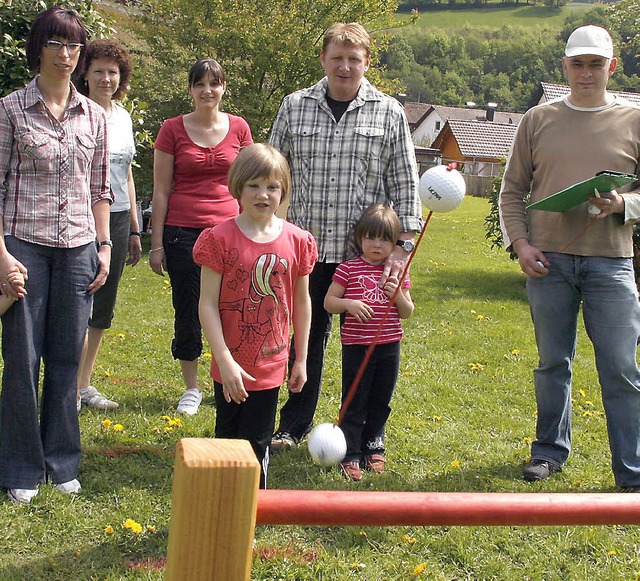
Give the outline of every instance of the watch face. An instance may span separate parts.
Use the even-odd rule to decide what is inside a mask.
[[[399,240],[395,243],[406,251],[408,252],[412,252],[415,247],[415,245],[412,241],[408,240]]]

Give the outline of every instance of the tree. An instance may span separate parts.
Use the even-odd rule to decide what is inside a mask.
[[[621,0],[609,7],[611,22],[619,34],[621,39],[620,54],[622,67],[626,75],[640,75],[640,4],[635,0]]]
[[[159,116],[155,121],[158,125],[161,120],[190,109],[187,91],[187,71],[197,58],[212,57],[219,61],[227,73],[228,89],[224,102],[226,108],[243,116],[250,122],[255,139],[265,139],[282,100],[286,94],[314,83],[323,75],[318,62],[319,46],[325,30],[333,23],[357,21],[374,31],[396,25],[394,14],[398,0],[265,0],[258,2],[251,0],[153,0],[143,10],[140,18],[134,20],[132,32],[145,43],[148,60],[142,85],[145,98],[156,110]],[[379,33],[374,36],[377,44],[384,40],[384,35]]]

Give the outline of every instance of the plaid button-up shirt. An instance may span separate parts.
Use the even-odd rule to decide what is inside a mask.
[[[317,241],[320,261],[337,264],[354,253],[350,243],[354,225],[365,208],[374,203],[392,205],[400,218],[403,231],[419,231],[422,225],[421,204],[418,194],[418,174],[414,151],[407,120],[401,105],[394,99],[377,90],[364,78],[357,95],[337,124],[326,100],[327,78],[313,86],[286,96],[272,128],[270,143],[282,152],[289,162],[292,174],[292,195],[287,217],[290,221],[313,234]]]
[[[0,212],[4,221],[4,233],[28,242],[52,247],[69,248],[77,247],[95,240],[96,236],[92,205],[103,198],[112,201],[109,182],[109,160],[106,117],[103,109],[71,88],[70,103],[61,121],[55,119],[46,107],[35,78],[25,89],[18,90],[0,100]]]

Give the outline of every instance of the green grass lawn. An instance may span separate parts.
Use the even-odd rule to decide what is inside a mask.
[[[492,7],[457,10],[423,11],[414,26],[426,28],[457,29],[466,26],[497,28],[504,26],[523,26],[527,27],[538,26],[553,28],[560,28],[569,14],[573,12],[583,12],[591,8],[592,4],[582,3],[571,3],[560,9],[549,8],[541,5],[522,5],[515,7],[494,8]]]
[[[271,488],[354,490],[508,492],[614,492],[603,411],[590,346],[582,329],[575,364],[574,403],[574,450],[563,472],[545,483],[527,484],[520,478],[536,423],[531,375],[537,355],[520,271],[504,252],[490,249],[485,241],[483,221],[489,208],[487,200],[468,197],[457,211],[433,216],[412,269],[413,296],[418,307],[406,326],[402,365],[387,436],[388,471],[380,476],[367,473],[361,483],[346,482],[336,471],[313,465],[304,444],[296,451],[273,458],[270,474]],[[183,390],[178,368],[169,353],[172,319],[169,284],[151,272],[146,261],[125,272],[113,328],[106,334],[94,380],[98,388],[121,403],[120,409],[108,414],[86,409],[80,414],[84,453],[79,477],[84,489],[78,498],[66,498],[47,485],[29,507],[20,507],[0,498],[0,580],[162,579],[162,560],[166,554],[174,447],[181,437],[211,437],[215,419],[206,358],[201,365],[202,384],[208,387],[200,414],[190,418],[175,416],[175,406]],[[635,580],[639,574],[640,530],[635,526],[531,527],[260,527],[257,531],[252,580],[492,580]],[[340,400],[339,341],[333,333],[317,422],[336,420]]]

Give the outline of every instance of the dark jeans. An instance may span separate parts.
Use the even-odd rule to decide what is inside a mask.
[[[338,265],[334,263],[317,262],[309,278],[309,285],[312,307],[312,317],[308,347],[307,368],[307,381],[300,393],[290,393],[287,401],[280,411],[280,424],[278,430],[289,433],[298,440],[311,430],[320,392],[323,373],[325,351],[330,335],[332,323],[332,315],[324,309],[324,299],[328,289],[331,284],[333,275]],[[292,338],[289,363],[292,364],[295,359],[294,343]]]
[[[391,411],[390,402],[395,389],[398,375],[400,358],[400,342],[376,345],[353,398],[345,414],[341,425],[347,444],[347,451],[344,461],[361,460],[363,456],[376,453],[384,455],[384,446],[385,426]],[[368,347],[364,345],[342,345],[342,368],[343,402],[354,380]]]
[[[110,234],[113,245],[111,256],[110,270],[106,283],[93,295],[93,307],[89,326],[100,329],[110,329],[114,313],[119,283],[123,272],[128,252],[131,227],[131,214],[129,210],[119,212],[111,212],[110,217]]]
[[[271,389],[249,392],[249,396],[241,405],[234,402],[228,403],[224,398],[221,384],[214,381],[214,389],[216,413],[215,438],[242,439],[249,441],[261,466],[261,473],[260,488],[266,488],[269,459],[269,447],[274,427],[279,391],[279,387]]]
[[[2,318],[2,350],[4,361],[0,410],[0,487],[34,489],[48,478],[55,484],[76,479],[81,453],[81,447],[76,400],[77,373],[92,302],[86,289],[96,276],[98,265],[96,245],[92,243],[73,249],[47,247],[28,243],[7,235],[5,239],[8,251],[28,269],[27,295],[10,307]],[[43,365],[42,399],[38,418],[38,394],[41,361]]]
[[[165,225],[163,233],[163,244],[166,262],[166,268],[172,285],[172,300],[175,313],[174,328],[174,337],[172,341],[171,349],[174,359],[186,361],[193,361],[201,355],[203,346],[201,326],[199,319],[198,307],[200,290],[200,267],[194,262],[192,253],[194,245],[202,231],[201,229]]]

